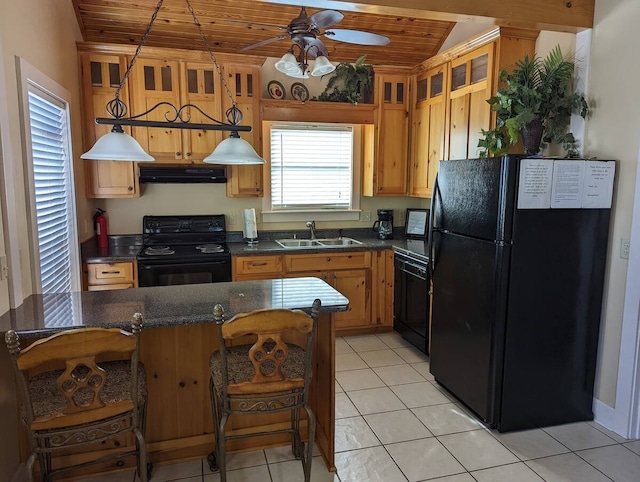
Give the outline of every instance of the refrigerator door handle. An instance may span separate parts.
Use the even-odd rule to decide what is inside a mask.
[[[428,265],[429,279],[433,280],[433,274],[435,270],[435,266],[436,256],[433,235],[434,231],[439,230],[435,225],[436,221],[435,216],[435,212],[438,199],[441,199],[441,196],[438,183],[438,175],[436,175],[430,206],[429,217],[428,234],[427,251],[429,259]]]

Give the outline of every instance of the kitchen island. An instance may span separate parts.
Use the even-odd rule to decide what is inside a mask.
[[[144,327],[141,335],[140,356],[147,370],[148,400],[146,438],[150,461],[156,463],[205,457],[214,447],[213,428],[208,387],[209,373],[208,358],[218,347],[217,331],[213,321],[213,306],[218,303],[222,305],[227,319],[237,314],[260,308],[296,308],[309,312],[314,299],[319,297],[322,302],[314,349],[314,370],[311,391],[311,405],[317,417],[316,442],[329,468],[334,469],[335,373],[335,327],[332,313],[348,309],[348,299],[317,277],[141,288],[123,290],[44,295],[32,295],[18,308],[0,317],[0,332],[15,329],[23,341],[29,342],[61,330],[86,327],[116,327],[128,329],[133,312],[142,312]],[[258,425],[266,430],[279,428],[289,423],[289,414],[284,413],[231,420],[226,430],[239,431]],[[288,444],[289,436],[281,434],[267,437],[240,439],[229,444],[228,451],[239,451]],[[100,452],[121,450],[131,439],[101,445]],[[59,463],[76,463],[85,456],[76,453],[61,457]],[[122,460],[101,469],[106,470],[132,466],[133,460]],[[27,445],[23,439],[22,448],[26,457]]]

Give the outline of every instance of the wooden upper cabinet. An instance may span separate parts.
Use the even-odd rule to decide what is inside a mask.
[[[411,158],[409,174],[409,196],[429,198],[432,194],[433,185],[444,149],[444,132],[446,116],[446,91],[448,70],[445,64],[417,76],[412,91],[412,113]]]
[[[80,57],[84,123],[83,136],[85,151],[89,150],[101,136],[110,132],[113,126],[108,125],[99,125],[94,122],[96,117],[109,117],[106,108],[107,103],[113,99],[122,77],[126,71],[127,65],[125,56],[84,53]],[[87,198],[127,198],[140,196],[136,163],[121,161],[94,161],[86,160],[85,164],[86,180],[85,185]],[[130,108],[128,84],[126,82],[120,94],[121,100]],[[125,132],[131,134],[130,128],[124,127]]]
[[[180,72],[181,78],[181,105],[193,104],[200,109],[190,108],[185,111],[192,123],[199,123],[210,124],[214,122],[206,116],[219,120],[223,120],[222,101],[222,94],[220,77],[212,64],[185,62]],[[223,131],[184,129],[182,133],[182,142],[184,153],[183,159],[202,164],[203,159],[212,153],[216,146],[222,141]]]
[[[376,71],[375,88],[376,105],[378,106],[376,120],[373,126],[369,125],[364,126],[364,141],[363,196],[401,196],[407,193],[408,136],[409,130],[408,116],[409,104],[409,75],[390,74]]]
[[[177,107],[181,106],[180,77],[178,61],[174,61],[138,58],[131,72],[132,108],[131,115],[138,115],[151,109],[157,104],[165,102]],[[145,151],[155,158],[157,162],[168,162],[173,163],[180,162],[186,157],[183,149],[182,130],[164,127],[151,128],[145,127],[134,127],[132,135],[140,144]],[[143,120],[160,121],[174,120],[176,114],[170,106],[160,106],[152,112],[139,118]]]
[[[234,100],[242,113],[243,119],[240,125],[248,125],[252,127],[252,132],[240,132],[241,137],[251,144],[260,156],[262,151],[262,140],[260,102],[260,68],[256,66],[242,66],[228,63],[224,68],[226,81]],[[227,197],[263,197],[263,187],[264,165],[249,165],[237,166],[227,166]],[[223,86],[222,97],[222,102],[224,113],[232,106],[231,100]],[[225,133],[225,137],[230,134]]]
[[[449,116],[445,133],[445,150],[447,159],[457,159],[474,158],[478,156],[478,142],[482,135],[481,130],[491,128],[491,107],[486,101],[491,97],[494,85],[493,72],[493,64],[495,43],[490,43],[452,61],[448,65],[448,75],[449,91],[448,110]]]

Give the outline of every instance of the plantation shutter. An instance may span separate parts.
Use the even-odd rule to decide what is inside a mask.
[[[42,293],[55,293],[70,292],[72,287],[72,263],[70,257],[71,220],[69,214],[74,212],[72,208],[71,165],[68,144],[68,122],[66,109],[56,103],[52,102],[35,92],[29,90],[28,94],[34,186]]]
[[[350,126],[329,127],[325,126],[273,126],[271,130],[271,201],[273,210],[334,209],[347,209],[351,208],[353,139],[353,132]]]

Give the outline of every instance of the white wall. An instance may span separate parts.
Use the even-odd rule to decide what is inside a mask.
[[[8,233],[15,237],[22,259],[22,267],[16,254],[16,262],[10,266],[21,286],[21,292],[25,297],[32,293],[30,273],[23,161],[20,118],[18,104],[18,87],[15,63],[16,56],[20,56],[72,93],[71,123],[75,160],[80,153],[81,145],[79,88],[75,42],[81,38],[71,1],[29,0],[0,0],[0,58],[3,64],[0,74],[5,76],[0,83],[3,109],[2,118],[8,120],[8,126],[2,125],[3,175],[9,175],[8,182],[11,188],[10,210],[4,218],[5,237]],[[0,448],[0,473],[4,480],[9,480],[18,463],[16,402],[12,375],[6,350],[4,348],[0,357]],[[84,182],[83,169],[79,165],[76,174],[78,201],[78,213],[82,218],[90,213],[89,205],[84,198]]]
[[[16,230],[20,249],[22,290],[25,297],[32,293],[28,244],[25,187],[25,177],[21,130],[22,123],[19,115],[18,98],[18,83],[16,73],[15,59],[18,55],[73,94],[70,106],[71,117],[72,149],[74,154],[78,216],[82,219],[90,215],[90,203],[84,198],[84,171],[78,157],[81,153],[81,135],[80,96],[77,55],[75,44],[81,37],[72,4],[68,1],[23,0],[18,3],[11,0],[0,0],[0,36],[2,48],[6,89],[6,106],[10,123],[9,128],[9,139],[3,139],[3,143],[8,142],[14,159],[3,159],[5,164],[11,163],[15,193],[15,211],[13,219],[5,219],[5,229]],[[10,266],[15,272],[19,266]]]
[[[640,75],[640,31],[636,22],[640,17],[640,3],[636,0],[596,0],[596,11],[592,41],[589,78],[589,95],[592,113],[587,124],[586,155],[618,160],[617,180],[615,190],[613,215],[608,257],[608,267],[606,279],[604,315],[602,324],[595,397],[610,407],[615,407],[616,386],[621,336],[623,308],[628,262],[620,257],[620,242],[622,238],[629,239],[640,141],[640,98],[638,94],[638,79]],[[633,363],[632,359],[623,363]]]

